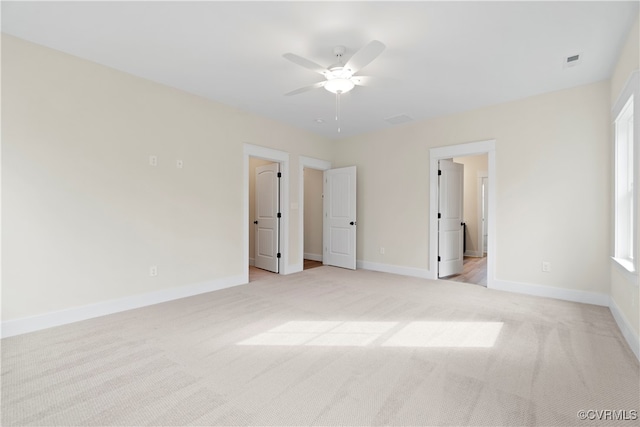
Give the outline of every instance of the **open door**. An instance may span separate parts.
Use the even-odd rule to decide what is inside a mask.
[[[324,251],[323,264],[356,270],[356,166],[328,170],[324,172],[324,198],[323,207],[324,213],[323,232]]]
[[[255,182],[255,219],[254,223],[256,228],[255,239],[255,267],[270,271],[277,273],[279,272],[279,224],[280,217],[279,198],[279,163],[274,163],[263,166],[256,167]]]
[[[464,237],[463,218],[463,165],[455,163],[451,160],[439,160],[438,207],[438,277],[445,277],[461,273],[463,269],[463,241]]]

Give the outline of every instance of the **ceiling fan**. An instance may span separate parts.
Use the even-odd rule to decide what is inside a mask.
[[[292,53],[285,53],[283,57],[298,65],[318,73],[324,76],[326,80],[294,90],[285,94],[285,96],[291,96],[322,87],[332,93],[336,94],[336,120],[339,121],[340,95],[348,92],[356,86],[365,86],[371,83],[372,78],[367,76],[354,75],[379,56],[385,48],[384,44],[377,40],[373,40],[359,50],[345,63],[343,61],[343,56],[346,50],[345,46],[337,46],[333,49],[333,53],[337,60],[337,62],[325,68],[314,62]],[[340,132],[340,126],[338,126],[338,132]]]
[[[294,95],[318,88],[323,87],[330,92],[335,94],[348,92],[357,85],[367,85],[371,78],[366,76],[355,76],[355,74],[379,56],[385,48],[385,45],[379,41],[373,40],[354,54],[347,63],[343,63],[343,56],[346,50],[345,46],[337,46],[333,49],[333,53],[338,62],[325,68],[314,62],[292,53],[286,53],[282,56],[294,63],[323,75],[326,80],[318,83],[295,90],[285,94],[287,96]]]

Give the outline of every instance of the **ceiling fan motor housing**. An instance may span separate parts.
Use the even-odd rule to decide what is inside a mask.
[[[343,56],[346,51],[346,48],[343,46],[339,45],[333,48],[333,52],[334,56],[341,57]]]

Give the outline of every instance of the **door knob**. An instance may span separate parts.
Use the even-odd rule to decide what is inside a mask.
[[[356,225],[357,223],[353,221],[352,222],[351,220],[350,225]]]
[[[256,220],[252,223],[257,224],[258,224],[258,221]]]

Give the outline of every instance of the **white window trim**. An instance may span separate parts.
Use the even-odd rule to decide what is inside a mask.
[[[640,277],[637,270],[634,268],[633,264],[626,260],[619,259],[611,256],[613,266],[620,274],[625,279],[632,285],[640,288]]]
[[[612,115],[614,128],[613,161],[614,162],[612,170],[615,174],[615,158],[616,154],[615,141],[615,123],[618,117],[630,98],[634,96],[634,127],[633,131],[634,155],[634,180],[635,186],[633,196],[634,214],[632,220],[634,222],[633,227],[636,235],[632,236],[634,248],[634,260],[615,258],[615,219],[615,175],[613,185],[612,207],[614,210],[612,217],[612,258],[613,263],[625,277],[637,286],[639,286],[638,279],[638,246],[637,237],[638,223],[637,219],[638,215],[638,182],[639,168],[637,151],[638,149],[638,141],[640,134],[640,71],[637,70],[632,73],[618,97],[612,109]]]

